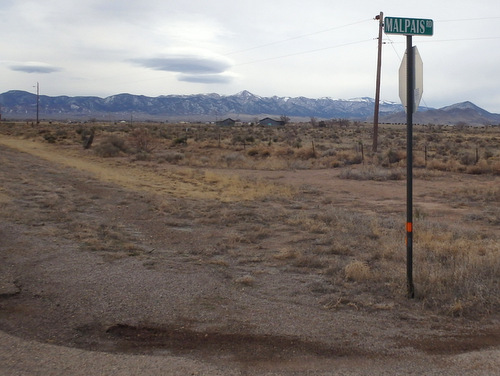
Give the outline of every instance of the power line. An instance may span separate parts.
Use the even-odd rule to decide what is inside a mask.
[[[395,42],[391,39],[390,39],[388,35],[386,33],[386,37],[397,56],[400,61],[401,59],[401,57],[398,52],[394,46]],[[386,44],[386,42],[383,43]]]
[[[494,17],[489,17],[471,18],[459,19],[437,20],[434,22],[455,22],[472,21],[491,20],[496,19],[500,19],[500,16],[492,16]]]
[[[331,31],[336,30],[366,22],[373,20],[370,18],[347,24],[314,32],[300,35],[248,48],[230,52],[225,54],[226,56],[241,53],[279,44]],[[246,65],[284,58],[317,52],[329,49],[337,48],[372,41],[371,40],[364,40],[346,43],[317,49],[282,55],[250,61],[232,65],[237,66]],[[434,39],[420,42],[427,43],[437,43],[461,41],[488,40],[500,39],[500,37],[478,37],[476,38],[463,38],[439,40]],[[439,20],[434,22],[448,22],[471,21],[476,21],[492,19],[500,19],[500,17],[493,17],[472,18],[464,19]],[[402,42],[394,42],[385,34],[386,38],[389,40],[399,59],[400,57],[394,46],[394,44],[404,43]]]
[[[419,43],[438,43],[449,42],[468,41],[489,40],[493,40],[500,39],[500,36],[496,36],[494,37],[480,37],[464,38],[444,39],[441,40],[437,39],[419,40]],[[395,42],[391,41],[391,44],[402,44],[406,42]]]
[[[292,37],[260,45],[230,52],[225,54],[226,56],[235,54],[254,50],[283,43],[319,34],[352,26],[369,21],[372,21],[372,19],[365,19],[363,20],[347,24],[326,29],[310,33],[299,35]]]
[[[448,42],[467,41],[487,40],[491,40],[500,39],[500,36],[495,36],[497,37],[483,37],[465,38],[447,39],[439,40],[435,40],[429,39],[431,40],[425,40],[421,42],[425,43],[433,43]]]
[[[289,57],[302,55],[306,54],[313,53],[325,50],[343,47],[367,42],[371,42],[374,40],[372,39],[359,40],[361,41],[350,42],[333,46],[325,47],[317,49],[304,51],[285,55],[281,55],[273,57],[256,60],[251,61],[243,63],[235,64],[232,66],[238,66],[252,64],[257,63]]]
[[[288,38],[271,42],[256,46],[234,51],[224,54],[226,56],[240,53],[262,48],[295,40],[319,34],[352,26],[370,21],[370,23],[374,19],[370,18],[343,25],[325,29],[314,32],[303,34]],[[474,21],[489,20],[500,19],[500,16],[495,16],[493,17],[467,18],[461,19],[453,19],[437,20],[434,22],[453,22]],[[493,39],[498,39],[496,38],[490,38]]]

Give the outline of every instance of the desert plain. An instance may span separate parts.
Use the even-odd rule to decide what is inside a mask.
[[[94,123],[83,124],[0,122],[0,375],[285,375],[494,375],[500,368],[500,127],[416,126],[414,132],[414,299],[407,297],[405,229],[406,211],[406,135],[405,125],[381,125],[377,152],[372,151],[370,124],[338,120],[318,124],[302,123],[270,128],[251,125],[220,127],[212,124]]]

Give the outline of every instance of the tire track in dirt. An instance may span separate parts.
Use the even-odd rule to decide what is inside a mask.
[[[204,171],[186,168],[156,168],[154,172],[149,169],[132,166],[128,163],[124,166],[116,161],[107,161],[94,157],[85,151],[67,150],[38,142],[12,138],[0,135],[0,144],[44,159],[48,161],[87,172],[101,181],[120,185],[126,188],[152,193],[184,198],[189,198],[228,201],[252,200],[278,196],[290,197],[295,193],[287,186],[272,184],[257,180],[253,181],[242,180],[238,175],[219,174],[213,171],[209,173]]]

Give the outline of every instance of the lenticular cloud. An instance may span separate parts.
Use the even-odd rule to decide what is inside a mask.
[[[155,70],[179,73],[178,81],[211,84],[222,84],[231,82],[233,77],[226,71],[231,67],[231,62],[227,58],[213,54],[190,52],[192,53],[175,53],[165,54],[149,58],[141,58],[130,60],[134,63],[143,67]]]
[[[11,64],[10,67],[11,70],[16,71],[28,73],[42,73],[46,74],[61,71],[61,68],[50,65],[45,63],[39,62],[27,62],[23,63],[19,63]]]
[[[157,70],[189,74],[213,74],[222,73],[230,67],[229,61],[223,58],[215,56],[190,55],[182,54],[172,54],[155,57],[137,59],[131,60],[135,63],[144,67]]]

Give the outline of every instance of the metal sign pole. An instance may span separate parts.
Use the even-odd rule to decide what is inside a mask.
[[[403,59],[400,69],[400,87],[399,94],[403,104],[406,108],[407,116],[407,209],[406,232],[407,258],[407,280],[408,298],[415,298],[415,293],[413,279],[413,128],[413,112],[416,112],[422,93],[423,88],[422,81],[422,63],[419,55],[417,49],[412,46],[412,35],[422,35],[433,36],[433,20],[429,19],[424,19],[393,17],[385,17],[384,22],[384,32],[391,34],[396,34],[405,35],[407,39],[406,66],[406,73],[405,70],[405,63]]]
[[[407,292],[409,298],[414,298],[415,294],[413,280],[413,151],[413,123],[414,101],[415,71],[415,56],[414,49],[412,45],[412,35],[407,35],[407,122],[407,210],[406,233],[407,257]]]

